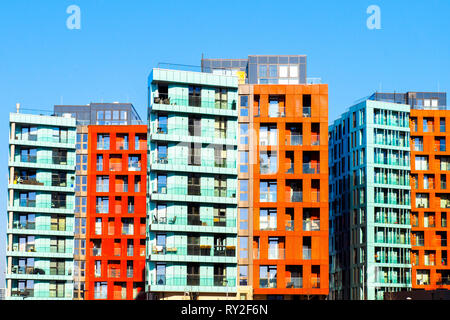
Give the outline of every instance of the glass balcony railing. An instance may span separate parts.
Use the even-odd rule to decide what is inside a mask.
[[[300,134],[291,133],[287,138],[286,141],[286,145],[295,146],[302,146],[303,144],[303,136]]]
[[[260,278],[259,288],[277,288],[277,279],[275,278],[268,278],[270,279],[264,278]]]
[[[286,288],[302,288],[303,286],[303,278],[301,277],[287,277],[286,280]]]
[[[287,191],[286,194],[286,200],[289,202],[302,202],[303,200],[303,192],[301,191]]]
[[[312,117],[311,116],[311,107],[303,107],[303,117],[308,118]]]
[[[208,276],[197,274],[188,274],[184,276],[156,275],[151,281],[151,285],[181,286],[198,286],[203,287],[207,286],[209,287],[213,286],[220,287],[236,287],[236,278],[224,275],[216,275]]]
[[[319,174],[320,172],[320,164],[316,163],[303,163],[303,173],[308,174]]]
[[[177,215],[169,217],[156,215],[153,217],[152,224],[168,224],[182,226],[192,225],[197,226],[205,226],[228,227],[236,227],[236,217],[230,216],[221,217],[211,216],[203,216],[192,214],[194,215],[181,216],[177,216]]]
[[[304,220],[303,223],[303,230],[306,231],[319,231],[320,229],[320,220],[316,219],[312,219],[314,220]]]
[[[285,223],[286,223],[285,230],[288,231],[294,231],[294,220],[286,220]]]
[[[229,96],[227,100],[218,100],[206,97],[191,95],[179,95],[163,93],[160,93],[152,99],[155,104],[173,105],[195,107],[219,109],[236,110],[237,102]]]

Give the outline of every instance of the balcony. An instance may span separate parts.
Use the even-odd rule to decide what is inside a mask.
[[[320,172],[320,164],[316,163],[303,163],[303,173],[308,174],[319,174]]]
[[[35,230],[36,228],[36,223],[33,221],[13,221],[13,229],[26,230]]]
[[[122,163],[110,163],[109,166],[109,171],[122,171]]]
[[[303,230],[306,231],[319,231],[320,229],[320,220],[316,219],[311,219],[313,220],[304,220],[303,223]]]
[[[116,149],[119,150],[128,150],[128,142],[116,142]]]
[[[158,155],[157,160],[156,158],[156,163],[159,164],[168,164],[168,158],[166,154],[162,155]]]
[[[115,192],[128,192],[128,184],[123,183],[117,184],[116,182],[115,188]]]
[[[277,279],[275,278],[269,278],[271,279],[264,278],[260,278],[260,283],[259,287],[262,288],[277,288]]]
[[[268,251],[268,259],[271,260],[280,260],[278,259],[284,260],[285,256],[285,252],[284,248],[270,248],[269,246]]]
[[[311,287],[314,288],[320,288],[320,278],[317,278],[311,277]]]
[[[92,256],[101,256],[101,248],[92,248]]]
[[[213,251],[214,249],[214,256],[218,256],[235,257],[236,255],[236,250],[235,246],[214,246]]]
[[[303,107],[303,113],[302,111],[303,117],[308,118],[312,117],[311,116],[311,107]]]
[[[302,191],[287,191],[286,194],[286,200],[289,202],[302,202],[303,200],[303,195]]]
[[[18,297],[27,298],[34,297],[34,289],[12,289],[11,292],[11,296],[14,297]]]
[[[29,163],[37,163],[37,156],[35,155],[21,155],[20,158],[20,162]]]
[[[96,187],[96,192],[109,192],[109,184],[97,184]]]
[[[316,134],[311,134],[311,144],[312,146],[316,146],[320,145],[320,135]]]
[[[290,136],[287,137],[286,141],[286,145],[291,146],[302,146],[303,144],[303,136],[300,134],[292,134],[291,132]]]
[[[276,191],[274,192],[260,192],[260,202],[277,202],[277,195]]]
[[[141,163],[139,162],[130,162],[128,166],[128,171],[141,171]]]
[[[30,199],[20,199],[19,204],[20,207],[29,207],[33,208],[36,207],[36,200]]]
[[[302,288],[303,286],[303,278],[301,277],[287,277],[286,280],[286,288]]]
[[[286,220],[285,223],[286,223],[285,228],[286,231],[294,231],[294,220]]]

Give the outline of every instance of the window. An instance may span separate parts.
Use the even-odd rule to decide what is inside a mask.
[[[200,107],[201,105],[201,87],[195,86],[189,86],[189,101],[188,99],[189,106]]]
[[[239,169],[240,173],[248,173],[248,161],[249,152],[247,151],[239,151],[239,161],[240,159],[239,165]]]
[[[249,116],[249,108],[248,104],[249,96],[245,95],[241,96],[240,97],[240,116]]]
[[[109,134],[98,134],[97,137],[97,150],[109,150],[109,145],[110,139]]]
[[[215,138],[219,138],[224,139],[226,138],[227,125],[227,121],[225,117],[216,117],[215,120]]]
[[[242,123],[243,124],[239,124],[240,143],[241,144],[246,145],[250,142],[249,141],[248,124]]]
[[[227,90],[224,88],[216,88],[215,91],[215,108],[218,109],[227,109],[228,107],[228,97]]]
[[[260,181],[260,202],[276,202],[277,200],[277,182],[275,181]]]
[[[267,65],[259,65],[259,72],[258,76],[261,78],[262,77],[267,77]]]
[[[269,65],[269,77],[274,78],[278,76],[277,67],[277,65]]]
[[[240,185],[239,194],[239,201],[248,201],[248,180],[239,180],[239,187]]]
[[[242,259],[247,259],[248,257],[248,237],[239,237],[239,258]]]
[[[103,155],[97,155],[96,165],[97,171],[103,171]]]
[[[277,126],[275,125],[261,125],[259,135],[259,142],[260,146],[273,145],[277,145]]]
[[[273,208],[270,209],[266,208],[260,208],[259,225],[260,230],[277,230],[277,209]]]
[[[277,266],[271,266],[260,266],[259,275],[260,280],[259,287],[262,288],[276,288],[277,286]]]
[[[440,132],[446,132],[446,129],[445,118],[440,118]]]
[[[248,230],[248,208],[239,208],[239,230]]]
[[[242,286],[247,286],[248,284],[248,266],[246,265],[239,265],[239,285]]]

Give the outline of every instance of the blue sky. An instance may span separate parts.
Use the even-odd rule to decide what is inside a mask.
[[[4,155],[0,159],[0,173],[4,178],[0,188],[0,201],[4,209],[0,216],[0,257],[5,255],[5,240],[7,173],[8,114],[15,110],[15,103],[20,102],[23,108],[51,110],[54,104],[86,104],[90,102],[132,102],[143,119],[146,115],[147,77],[151,68],[162,62],[199,65],[202,53],[208,58],[246,58],[248,54],[307,54],[307,77],[320,77],[329,87],[330,122],[334,119],[356,100],[377,90],[390,91],[448,91],[450,86],[450,46],[449,42],[450,20],[450,0],[410,1],[353,0],[289,1],[232,1],[80,0],[26,0],[14,0],[0,4],[0,115]],[[66,28],[67,7],[74,4],[81,8],[81,30],[70,30]],[[366,25],[368,5],[379,5],[381,12],[381,30],[369,30]],[[3,287],[4,258],[0,258],[0,287]]]

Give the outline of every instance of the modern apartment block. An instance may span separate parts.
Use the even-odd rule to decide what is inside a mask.
[[[251,134],[253,139],[250,154],[252,173],[252,212],[251,217],[253,226],[252,237],[253,299],[298,299],[325,298],[328,294],[328,109],[328,85],[253,85],[247,93],[242,85],[241,98],[247,95],[249,103],[248,108],[252,118]]]
[[[447,217],[450,207],[450,190],[447,186],[447,178],[450,168],[450,151],[446,144],[450,141],[450,110],[423,110],[411,109],[411,138],[412,142],[411,155],[412,165],[411,169],[412,207],[411,217],[412,231],[412,288],[417,289],[425,289],[432,290],[442,288],[450,289],[450,268],[448,264],[448,253],[447,240],[449,236],[449,229],[447,225]]]
[[[6,299],[73,299],[74,214],[75,192],[75,144],[76,126],[75,119],[69,115],[51,116],[19,113],[19,105],[16,113],[10,113],[8,200],[7,211],[7,271],[6,278],[7,286]]]
[[[366,299],[383,299],[384,292],[393,292],[411,289],[410,239],[411,235],[410,212],[411,208],[410,183],[410,158],[409,105],[369,100],[365,100],[353,106],[329,127],[330,197],[330,298],[359,300]]]
[[[86,299],[130,300],[136,298],[139,292],[144,291],[145,275],[146,204],[147,154],[147,125],[90,125],[88,131],[88,153],[86,246]]]
[[[447,186],[447,177],[450,166],[450,154],[447,144],[450,138],[449,130],[450,112],[446,107],[446,92],[409,92],[407,93],[375,93],[371,99],[384,101],[389,100],[407,104],[411,105],[410,116],[411,154],[411,241],[412,289],[420,289],[433,290],[443,288],[448,289],[450,284],[450,269],[447,258],[448,254],[447,240],[449,235],[449,230],[447,226],[447,216],[450,206],[450,193]]]
[[[249,55],[247,59],[202,59],[201,62],[202,71],[219,74],[225,74],[231,72],[243,77],[239,79],[239,84],[307,84],[306,71],[306,55]]]
[[[76,118],[77,131],[76,150],[75,213],[75,240],[74,255],[74,299],[79,300],[85,299],[86,254],[86,227],[87,205],[87,194],[88,152],[88,125],[142,125],[140,118],[132,104],[128,103],[119,103],[92,103],[85,105],[54,105],[54,114],[61,115],[65,113],[69,113]]]
[[[236,197],[237,179],[236,159],[237,155],[237,77],[190,71],[155,68],[149,76],[149,119],[148,130],[149,144],[148,187],[149,201],[148,216],[149,228],[147,242],[147,290],[154,299],[224,299],[236,297],[237,260],[236,255],[237,237],[236,218],[237,201]]]

